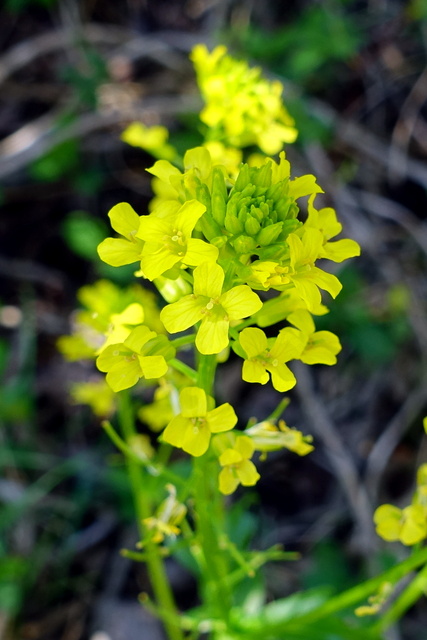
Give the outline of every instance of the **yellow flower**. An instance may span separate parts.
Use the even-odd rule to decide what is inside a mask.
[[[314,206],[315,193],[309,197],[308,206],[308,216],[304,227],[317,229],[323,234],[323,244],[319,253],[319,257],[328,259],[337,262],[341,262],[349,258],[360,255],[360,247],[358,243],[351,239],[344,239],[332,242],[329,240],[342,232],[342,226],[337,219],[336,213],[333,209],[328,207],[317,210]]]
[[[377,534],[387,541],[393,541],[400,540],[404,545],[411,546],[423,540],[427,537],[427,523],[426,512],[423,506],[419,505],[411,505],[403,509],[397,507],[389,504],[384,504],[377,508],[374,514],[374,520],[376,527]]]
[[[143,244],[143,242],[136,237],[140,222],[140,217],[128,203],[119,203],[112,208],[108,214],[110,219],[112,228],[123,237],[121,238],[107,238],[101,242],[98,248],[98,254],[103,261],[112,266],[121,266],[140,261]]]
[[[137,237],[145,241],[141,258],[141,268],[145,276],[150,280],[155,279],[180,262],[186,265],[196,266],[206,261],[216,261],[218,254],[217,248],[199,239],[190,237],[197,222],[205,211],[206,207],[195,200],[190,200],[180,207],[175,214],[162,218],[156,217],[154,213],[142,218]]]
[[[288,315],[287,320],[301,331],[305,339],[305,347],[298,359],[308,365],[319,364],[334,365],[337,361],[336,355],[341,351],[341,345],[337,336],[331,332],[327,331],[320,331],[316,332],[314,322],[312,316],[307,310],[300,309]]]
[[[209,53],[205,45],[198,45],[192,50],[191,58],[194,64],[200,89],[206,104],[200,115],[200,119],[210,128],[209,133],[211,139],[223,141],[227,146],[244,147],[256,144],[269,156],[279,152],[285,143],[294,142],[297,136],[293,120],[289,115],[282,103],[281,98],[283,87],[279,81],[268,81],[263,78],[259,68],[249,68],[246,62],[236,60],[228,56],[226,47],[220,46]]]
[[[229,327],[230,321],[236,321],[251,315],[261,308],[262,303],[258,296],[246,285],[239,285],[223,293],[224,271],[217,263],[205,262],[194,269],[194,293],[186,296],[174,303],[166,306],[161,313],[161,319],[168,332],[173,333],[183,331],[194,325],[201,320],[201,324],[198,330],[195,343],[200,353],[205,354],[217,354],[227,347],[229,342]]]
[[[290,280],[295,287],[299,296],[305,301],[309,310],[314,311],[317,306],[321,303],[321,295],[319,289],[328,291],[334,299],[341,290],[342,286],[337,277],[332,274],[326,272],[315,266],[315,261],[319,258],[323,244],[323,235],[318,229],[308,228],[303,230],[302,237],[294,233],[290,233],[286,241],[289,247],[289,264],[290,268],[287,274]]]
[[[153,156],[167,160],[173,160],[176,156],[176,151],[173,146],[167,144],[169,133],[165,127],[161,126],[157,126],[147,127],[139,122],[133,122],[124,130],[121,136],[122,140],[132,146],[139,147],[150,152]]]
[[[144,323],[150,328],[160,332],[164,332],[164,328],[159,319],[159,313],[153,292],[142,289],[138,284],[121,290],[111,282],[106,280],[100,280],[91,285],[87,285],[79,289],[77,296],[78,300],[86,308],[75,312],[73,320],[72,336],[60,336],[57,344],[59,349],[68,360],[77,360],[83,358],[93,358],[105,348],[111,344],[120,343],[128,336],[134,326]]]
[[[132,331],[123,343],[111,345],[104,350],[98,358],[96,363],[99,370],[107,373],[106,380],[110,387],[116,392],[129,388],[135,385],[140,378],[152,379],[162,377],[168,371],[168,365],[162,351],[173,358],[174,353],[165,336],[159,336],[154,332],[150,331],[146,326],[142,325]],[[173,353],[169,354],[170,349]]]
[[[212,433],[218,433],[231,430],[237,422],[237,416],[229,403],[225,403],[210,411],[207,410],[207,396],[203,389],[196,387],[186,387],[180,393],[180,399],[181,413],[173,418],[163,433],[163,440],[176,447],[181,448],[188,453],[196,457],[203,455],[208,449]]]
[[[233,447],[225,450],[221,455],[219,459],[219,463],[223,468],[219,475],[219,488],[222,494],[228,495],[234,492],[240,483],[245,486],[252,486],[256,484],[260,477],[255,466],[250,460],[255,449],[253,442],[248,436],[238,436]]]
[[[294,375],[284,363],[299,356],[305,345],[304,341],[300,338],[301,333],[291,328],[284,329],[274,341],[272,345],[269,345],[266,335],[260,328],[246,328],[239,334],[239,342],[247,357],[243,364],[242,377],[244,381],[265,384],[271,375],[272,384],[277,391],[284,392],[295,386],[296,380]]]

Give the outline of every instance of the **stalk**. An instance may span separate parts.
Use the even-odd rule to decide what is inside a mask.
[[[153,590],[155,599],[169,640],[183,640],[184,638],[181,628],[172,621],[179,616],[162,559],[155,544],[148,542],[146,546],[146,563],[149,577]],[[126,463],[135,505],[138,529],[140,537],[144,538],[144,529],[143,520],[152,515],[150,496],[147,487],[146,473],[137,461],[126,455]],[[136,433],[131,402],[127,392],[119,392],[118,397],[118,412],[120,424],[125,441],[129,443]]]

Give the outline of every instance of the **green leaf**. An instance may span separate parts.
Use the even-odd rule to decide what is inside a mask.
[[[87,260],[92,261],[97,260],[97,254],[96,249],[99,244],[108,234],[107,226],[101,221],[94,218],[84,211],[75,211],[68,214],[62,226],[62,233],[65,240],[70,249],[79,256]]]

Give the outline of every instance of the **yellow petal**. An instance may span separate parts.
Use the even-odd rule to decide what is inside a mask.
[[[249,460],[244,460],[239,465],[237,469],[237,474],[240,481],[242,485],[247,486],[252,486],[256,484],[260,477],[260,475],[257,471],[255,465]]]
[[[181,257],[176,254],[171,252],[167,247],[163,247],[159,248],[158,245],[154,245],[147,243],[144,248],[148,253],[141,255],[141,268],[145,277],[151,281],[159,277],[181,260]]]
[[[225,403],[207,413],[207,419],[210,431],[213,433],[218,433],[230,430],[236,425],[238,419],[232,406],[228,403]]]
[[[333,242],[327,242],[321,251],[319,257],[328,259],[338,263],[355,256],[359,256],[361,251],[358,243],[351,239],[343,239]]]
[[[253,440],[247,436],[239,436],[236,441],[234,447],[241,455],[243,459],[250,459],[255,449]]]
[[[108,215],[110,219],[112,228],[118,233],[128,239],[131,239],[136,233],[139,227],[140,221],[140,217],[128,203],[123,202],[116,205],[109,211]]]
[[[131,360],[119,359],[109,372],[107,373],[106,380],[111,389],[116,392],[132,387],[137,383],[141,376],[141,370],[137,360]]]
[[[181,413],[185,418],[199,417],[203,417],[207,415],[207,400],[205,391],[203,389],[196,387],[185,387],[180,393],[180,401]]]
[[[278,391],[283,393],[294,387],[296,383],[296,379],[294,375],[290,369],[284,364],[273,367],[267,366],[267,370],[270,371],[273,387]]]
[[[187,265],[195,266],[200,265],[204,262],[215,262],[218,257],[218,251],[217,247],[199,239],[190,238],[187,243],[187,249],[182,261]]]
[[[204,454],[207,450],[209,446],[211,435],[207,425],[196,427],[192,425],[187,427],[183,438],[182,447],[184,451],[195,457],[198,457]]]
[[[194,295],[199,295],[206,296],[210,298],[218,298],[221,294],[224,278],[224,271],[218,264],[210,262],[205,262],[196,267],[193,273],[194,279]]]
[[[243,364],[242,373],[242,379],[247,382],[254,383],[259,383],[263,385],[267,383],[269,379],[269,376],[264,366],[258,362],[251,360],[245,360]]]
[[[189,238],[197,222],[206,210],[206,206],[195,200],[191,200],[186,202],[185,202],[179,210],[177,216],[175,223],[177,229],[182,231],[185,237]]]
[[[134,263],[140,260],[141,256],[141,246],[120,238],[107,238],[98,245],[97,250],[99,256],[103,262],[116,267]]]
[[[251,290],[249,286],[245,285],[239,285],[224,293],[220,299],[221,306],[225,309],[228,315],[231,320],[244,318],[250,316],[260,310],[262,306],[262,303],[258,295]]]
[[[239,463],[243,460],[241,453],[240,453],[234,449],[228,449],[223,452],[219,458],[219,462],[221,466],[235,465]]]
[[[201,325],[197,333],[195,344],[199,352],[204,355],[213,354],[218,354],[229,345],[229,338],[228,334],[229,326],[229,322],[224,319],[211,319],[205,317],[202,321]]]
[[[141,352],[143,346],[150,340],[156,337],[157,334],[149,329],[146,325],[142,325],[132,330],[124,342],[124,345],[134,352],[139,353]]]
[[[261,329],[255,328],[245,328],[239,335],[239,341],[246,354],[248,358],[252,358],[260,354],[267,349],[267,339],[265,333]]]
[[[239,480],[236,475],[234,471],[231,467],[226,467],[221,470],[219,476],[219,489],[222,494],[226,495],[230,495],[235,491],[239,484]]]
[[[162,438],[164,441],[176,447],[181,448],[184,439],[184,435],[186,430],[191,423],[188,419],[183,417],[182,415],[178,415],[173,418],[168,425],[163,433]]]
[[[174,333],[185,330],[194,325],[203,317],[202,311],[208,302],[205,297],[197,297],[190,295],[164,307],[160,314],[160,318],[166,329],[169,333]]]
[[[146,379],[150,379],[159,378],[165,375],[168,369],[168,365],[164,357],[160,355],[155,356],[144,356],[138,358],[143,375]]]

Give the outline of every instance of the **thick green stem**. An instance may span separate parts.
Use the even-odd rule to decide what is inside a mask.
[[[154,594],[169,640],[183,640],[184,636],[181,629],[173,620],[179,618],[173,595],[167,577],[162,559],[155,544],[148,542],[146,546],[146,560],[147,568]],[[150,495],[147,489],[147,480],[144,470],[131,456],[126,456],[126,462],[134,499],[139,533],[142,539],[144,535],[143,519],[152,517]],[[129,444],[132,438],[136,435],[131,402],[127,392],[118,393],[119,418],[122,431],[125,441]]]
[[[220,545],[220,537],[219,532],[224,522],[224,511],[223,496],[219,493],[217,476],[218,472],[216,461],[210,461],[207,454],[201,458],[194,459],[194,488],[195,510],[197,517],[197,536],[202,550],[204,579],[205,598],[215,616],[226,623],[228,619],[231,605],[231,592],[227,582],[228,572],[227,557]],[[214,385],[217,360],[216,355],[199,355],[198,362],[198,386],[203,389],[208,396],[214,396]]]
[[[226,556],[224,550],[220,548],[218,532],[218,497],[217,478],[212,478],[212,464],[203,457],[194,460],[195,473],[194,478],[194,489],[197,535],[203,557],[204,599],[216,617],[227,622],[231,605],[231,595],[229,585],[227,581],[228,571]]]

